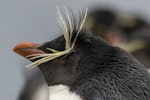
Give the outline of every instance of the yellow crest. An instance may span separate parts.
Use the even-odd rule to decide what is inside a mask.
[[[87,13],[88,9],[86,8],[85,14],[83,18],[83,19],[78,27],[78,30],[72,43],[71,44],[71,40],[73,35],[73,29],[74,29],[72,20],[71,19],[70,15],[68,11],[67,7],[65,7],[66,15],[67,16],[62,16],[62,14],[59,7],[57,5],[57,11],[58,11],[57,13],[58,17],[57,19],[61,26],[63,30],[64,35],[63,33],[66,42],[65,46],[65,50],[64,51],[60,51],[50,48],[46,48],[52,52],[53,53],[47,54],[34,54],[26,56],[27,57],[31,60],[35,59],[39,59],[29,65],[28,64],[27,68],[31,69],[36,66],[41,65],[39,64],[45,63],[49,61],[64,55],[68,53],[73,49],[77,38],[82,28],[87,16]],[[68,21],[68,25],[67,22],[65,19],[69,20]]]

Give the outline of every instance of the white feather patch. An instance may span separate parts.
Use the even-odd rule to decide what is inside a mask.
[[[84,100],[80,98],[80,96],[72,92],[70,92],[69,87],[64,85],[63,85],[59,84],[61,85],[50,86],[49,89],[49,100]]]

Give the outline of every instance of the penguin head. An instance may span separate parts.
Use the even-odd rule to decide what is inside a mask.
[[[104,47],[107,47],[107,43],[102,39],[91,34],[87,31],[83,30],[82,27],[86,18],[87,10],[84,17],[78,24],[71,24],[73,23],[72,18],[69,17],[69,20],[65,22],[62,18],[62,17],[59,11],[58,12],[59,18],[60,24],[61,24],[64,31],[64,35],[60,36],[57,38],[49,42],[43,43],[42,45],[30,42],[21,43],[17,45],[14,47],[14,51],[18,54],[29,59],[33,62],[28,67],[28,68],[32,68],[36,66],[40,69],[44,76],[48,85],[55,85],[62,84],[66,85],[70,84],[82,73],[84,68],[89,64],[91,64],[90,60],[91,61],[92,61],[96,55],[97,51],[98,50]]]
[[[39,69],[40,69],[44,76],[48,85],[55,85],[62,84],[67,85],[72,83],[82,72],[88,64],[90,64],[94,58],[97,52],[101,49],[105,48],[108,46],[106,42],[102,39],[99,37],[97,37],[86,31],[80,31],[80,32],[76,41],[74,48],[68,53],[51,60],[45,62],[38,65],[37,65]],[[65,44],[66,42],[63,35],[49,42],[44,43],[41,45],[29,42],[22,43],[15,46],[14,51],[18,54],[27,58],[31,60],[33,63],[40,60],[49,59],[47,58],[49,54],[55,54],[54,52],[58,53],[62,53],[59,51],[64,51],[65,49]],[[31,59],[29,55],[32,55],[32,53],[34,57],[34,54],[48,55],[47,56],[39,58]],[[54,49],[53,51],[53,52],[48,49],[48,48],[52,48]],[[100,53],[103,53],[103,49],[102,52]],[[58,50],[56,51],[54,51],[54,50]]]

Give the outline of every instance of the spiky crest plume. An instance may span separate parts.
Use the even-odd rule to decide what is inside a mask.
[[[58,17],[57,19],[61,26],[63,30],[64,35],[63,33],[66,42],[65,46],[65,50],[64,51],[60,51],[50,48],[45,48],[48,50],[52,52],[53,53],[47,54],[49,53],[45,54],[34,54],[26,56],[27,57],[31,60],[37,59],[39,59],[32,63],[27,66],[26,67],[30,69],[31,69],[36,66],[41,65],[39,64],[45,63],[49,61],[64,55],[69,53],[74,47],[75,43],[80,32],[86,19],[87,15],[88,8],[86,8],[85,14],[79,25],[77,23],[77,26],[73,25],[74,24],[75,24],[72,18],[72,14],[71,16],[67,8],[68,7],[65,7],[66,15],[65,17],[60,10],[60,9],[57,5],[57,11],[58,11],[57,13]],[[73,31],[76,27],[77,29],[77,34],[76,32],[75,37],[72,43],[71,44],[71,40],[72,38],[74,33],[73,32]]]

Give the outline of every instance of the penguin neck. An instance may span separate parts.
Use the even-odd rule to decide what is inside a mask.
[[[69,86],[64,85],[60,84],[59,85],[49,86],[49,100],[82,100],[84,99],[80,99],[82,98],[74,92],[70,91],[70,90]]]

